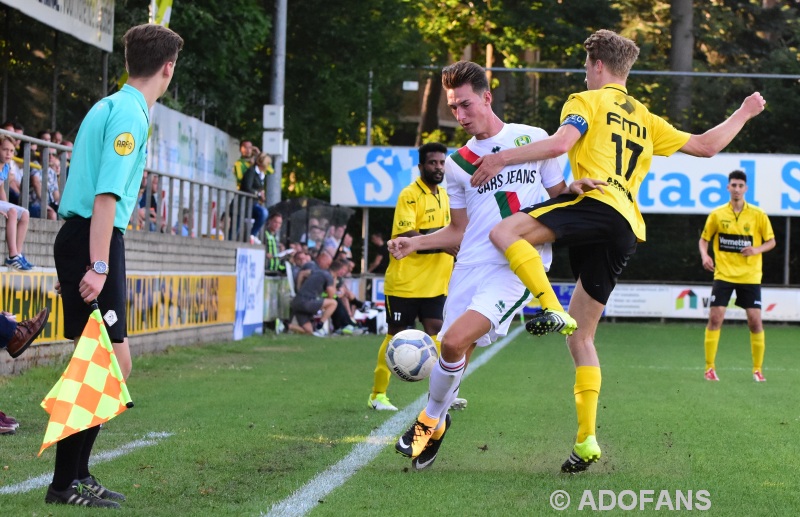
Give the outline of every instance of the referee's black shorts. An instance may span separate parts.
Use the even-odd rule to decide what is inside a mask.
[[[61,288],[61,295],[64,312],[64,337],[73,340],[81,335],[91,313],[91,307],[83,301],[79,291],[79,285],[90,264],[89,247],[90,219],[75,217],[66,220],[56,237],[54,245],[54,257],[58,278]],[[127,337],[126,298],[126,274],[124,240],[120,229],[113,228],[108,259],[109,273],[99,297],[98,302],[111,342],[120,343]]]
[[[574,277],[581,280],[582,287],[593,299],[605,305],[629,259],[636,251],[637,239],[628,222],[618,211],[609,205],[590,197],[565,194],[522,210],[527,213],[552,230],[556,236],[556,244],[569,246],[570,263]]]

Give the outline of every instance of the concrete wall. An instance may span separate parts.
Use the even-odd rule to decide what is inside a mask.
[[[125,236],[127,268],[129,272],[201,273],[234,272],[236,267],[236,249],[247,244],[144,232],[128,231]],[[132,355],[158,352],[169,346],[231,340],[233,335],[233,324],[219,324],[132,336],[130,342]],[[23,252],[28,260],[40,270],[55,272],[52,253],[54,240],[62,222],[36,219],[31,221]],[[73,348],[71,342],[36,344],[14,361],[6,352],[0,352],[0,375],[17,373],[33,365],[46,364],[61,360],[72,353]],[[2,263],[8,256],[5,234],[6,218],[0,217],[0,276],[8,271]]]

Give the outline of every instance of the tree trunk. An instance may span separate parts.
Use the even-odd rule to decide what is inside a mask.
[[[423,134],[437,130],[439,125],[438,116],[438,107],[442,91],[441,76],[437,73],[427,79],[423,95],[420,117],[416,137],[415,146],[419,147],[422,143]]]
[[[692,65],[694,46],[693,23],[693,0],[672,0],[670,9],[671,17],[671,40],[670,59],[671,71],[692,71]],[[670,97],[670,102],[668,114],[671,121],[675,126],[684,130],[690,129],[689,116],[692,100],[691,90],[692,78],[688,76],[675,76],[672,81],[673,87]]]

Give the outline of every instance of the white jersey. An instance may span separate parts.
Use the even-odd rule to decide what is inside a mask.
[[[492,138],[480,140],[473,137],[466,145],[447,157],[445,164],[445,172],[451,209],[466,209],[469,221],[457,257],[456,267],[484,264],[509,264],[504,254],[492,244],[489,238],[489,231],[503,219],[520,210],[548,198],[545,188],[553,187],[563,180],[563,172],[557,161],[553,159],[506,166],[483,187],[471,187],[470,180],[477,167],[473,165],[481,156],[546,138],[548,134],[542,129],[520,124],[505,124],[500,132]],[[551,244],[536,247],[547,270],[552,259]]]

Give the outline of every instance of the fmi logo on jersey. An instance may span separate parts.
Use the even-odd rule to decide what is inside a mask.
[[[518,147],[531,143],[531,139],[530,136],[526,135],[522,135],[522,136],[517,137],[514,141],[515,146]]]
[[[117,154],[121,156],[125,156],[130,155],[133,151],[135,147],[135,142],[134,138],[132,134],[128,132],[122,133],[115,138],[114,143],[114,149]]]

